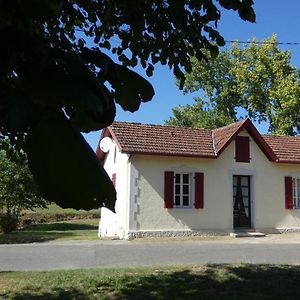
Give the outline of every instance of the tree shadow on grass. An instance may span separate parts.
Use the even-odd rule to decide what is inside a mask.
[[[126,299],[185,299],[210,299],[214,300],[221,299],[236,300],[247,299],[251,300],[280,299],[300,299],[300,266],[243,265],[236,266],[228,265],[209,265],[211,266],[192,267],[188,269],[180,271],[164,270],[154,270],[151,274],[147,273],[143,273],[136,270],[124,272],[117,276],[110,275],[104,276],[97,276],[97,273],[93,274],[92,280],[81,281],[80,287],[59,289],[53,288],[49,292],[39,293],[33,289],[32,294],[28,291],[9,295],[10,299],[113,299],[117,300]]]
[[[300,299],[300,270],[299,266],[256,266],[250,265],[237,267],[227,266],[208,266],[204,272],[196,269],[172,272],[159,272],[132,280],[126,279],[128,283],[114,294],[114,299],[210,299],[214,300],[219,299],[237,300],[244,299],[254,300],[277,299]]]
[[[86,293],[82,292],[75,288],[69,288],[67,289],[59,289],[53,290],[50,292],[39,294],[35,294],[35,295],[28,292],[20,293],[12,297],[6,298],[5,299],[5,295],[3,299],[26,300],[45,300],[43,299],[56,300],[60,299],[69,300],[75,300],[73,299],[79,300],[83,300],[88,299],[86,295]]]
[[[70,239],[78,234],[78,230],[82,231],[93,230],[97,230],[97,226],[93,225],[85,224],[61,223],[46,223],[42,224],[36,224],[30,225],[20,230],[7,234],[0,234],[0,244],[16,244],[23,243],[44,242],[64,238],[68,238]]]

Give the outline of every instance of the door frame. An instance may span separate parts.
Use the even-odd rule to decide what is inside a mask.
[[[243,229],[249,229],[253,228],[253,219],[252,215],[253,210],[252,205],[252,194],[253,180],[253,176],[248,174],[232,174],[232,188],[231,186],[232,192],[232,226],[234,230]],[[237,226],[235,225],[234,210],[234,204],[233,200],[234,194],[233,187],[234,181],[234,177],[247,177],[248,181],[247,188],[248,186],[248,225],[246,226]]]

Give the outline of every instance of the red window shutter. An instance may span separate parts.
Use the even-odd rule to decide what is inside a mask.
[[[249,137],[245,136],[237,136],[235,140],[235,156],[236,162],[250,162],[250,152]]]
[[[204,208],[204,174],[202,173],[195,173],[195,202],[194,204],[196,209]]]
[[[116,173],[115,173],[113,174],[112,175],[112,179],[111,179],[114,186],[116,186]]]
[[[288,209],[293,209],[293,190],[292,177],[287,177],[289,176],[285,177],[285,208]]]
[[[164,191],[164,207],[167,208],[173,208],[174,204],[174,172],[168,171],[165,172]]]

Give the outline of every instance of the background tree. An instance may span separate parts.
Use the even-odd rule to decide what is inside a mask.
[[[205,101],[201,98],[197,97],[195,99],[194,97],[195,103],[191,105],[178,106],[172,109],[173,115],[167,120],[164,122],[168,125],[187,127],[201,128],[205,128],[209,129],[218,128],[229,124],[235,121],[235,120],[225,114],[221,111],[212,107]]]
[[[90,209],[104,205],[114,211],[115,193],[113,185],[92,150],[79,133],[103,128],[111,124],[115,116],[115,102],[121,105],[123,109],[133,112],[139,108],[140,103],[151,100],[154,94],[152,86],[143,78],[128,68],[141,64],[148,76],[152,75],[155,64],[159,62],[169,66],[180,80],[182,87],[184,80],[184,71],[190,72],[192,67],[190,59],[193,55],[200,61],[203,57],[205,48],[213,56],[217,55],[219,46],[224,46],[224,40],[216,29],[217,23],[221,16],[220,8],[236,10],[242,19],[254,22],[253,0],[187,0],[183,1],[163,0],[29,0],[0,0],[0,32],[1,36],[0,59],[0,126],[2,139],[9,140],[15,151],[23,151],[27,154],[29,166],[43,196],[63,207]],[[102,50],[108,50],[115,54],[121,64],[114,63]],[[119,41],[119,45],[112,48],[111,43],[112,38]]]
[[[4,151],[0,151],[0,229],[4,232],[9,232],[15,230],[17,228],[22,211],[26,209],[31,209],[39,207],[46,207],[47,201],[42,198],[38,193],[37,189],[27,165],[24,160],[12,161],[6,155]]]
[[[190,74],[186,74],[186,81],[184,87],[184,93],[199,91],[205,92],[203,98],[196,98],[196,104],[174,108],[172,117],[168,120],[166,124],[197,127],[214,128],[228,124],[237,120],[241,115],[246,116],[254,120],[269,122],[269,129],[270,133],[294,135],[300,133],[300,117],[299,113],[300,105],[300,71],[291,65],[291,55],[289,51],[283,51],[279,49],[277,37],[274,35],[258,45],[253,38],[252,44],[240,47],[239,43],[234,43],[229,50],[220,53],[217,58],[202,61],[192,60],[193,70]]]

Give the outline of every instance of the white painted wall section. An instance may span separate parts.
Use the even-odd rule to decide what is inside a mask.
[[[129,159],[128,161],[129,156],[120,152],[117,146],[113,140],[111,148],[107,154],[104,163],[104,167],[110,178],[112,178],[112,174],[116,174],[116,185],[117,199],[115,207],[116,214],[105,208],[101,208],[101,216],[99,224],[99,231],[98,233],[99,237],[124,238],[125,234],[127,230],[128,210],[128,199],[129,195],[128,184],[129,179],[128,174],[130,167]]]

